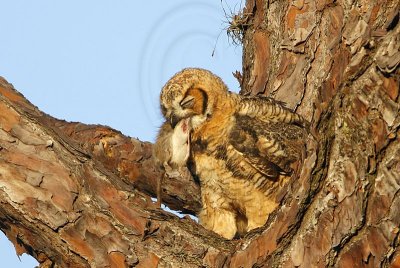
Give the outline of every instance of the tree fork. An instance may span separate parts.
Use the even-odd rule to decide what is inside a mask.
[[[131,139],[109,128],[60,121],[40,112],[3,80],[0,84],[0,160],[0,207],[1,229],[16,246],[18,255],[26,251],[45,265],[86,267],[91,266],[123,267],[127,266],[150,267],[171,265],[175,267],[294,267],[400,267],[399,229],[400,225],[400,115],[399,83],[400,79],[400,30],[398,1],[282,1],[248,0],[235,25],[243,43],[243,70],[240,76],[243,94],[260,94],[274,97],[312,122],[312,130],[317,139],[309,138],[307,146],[308,152],[299,178],[292,179],[288,188],[282,190],[281,206],[273,213],[264,227],[253,231],[240,240],[226,241],[186,218],[182,219],[163,211],[155,209],[150,197],[155,195],[156,180],[162,173],[151,165],[151,144]],[[194,182],[166,180],[164,187],[166,204],[175,209],[195,213],[200,208],[199,189]]]

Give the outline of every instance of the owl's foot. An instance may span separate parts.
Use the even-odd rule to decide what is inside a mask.
[[[199,215],[199,220],[200,224],[204,226],[207,229],[211,230],[216,233],[225,238],[230,240],[234,238],[237,232],[236,222],[235,217],[236,219],[235,213],[224,209],[213,209],[211,208],[206,210],[208,211],[203,210]]]

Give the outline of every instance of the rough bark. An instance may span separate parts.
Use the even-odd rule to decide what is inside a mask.
[[[282,101],[312,122],[318,144],[315,151],[309,151],[309,164],[304,167],[311,170],[309,177],[302,176],[292,189],[301,189],[291,193],[292,198],[298,199],[277,211],[277,219],[257,239],[261,241],[274,241],[274,245],[260,253],[257,260],[241,263],[248,267],[256,263],[268,267],[276,266],[291,267],[363,267],[400,266],[399,236],[400,218],[400,179],[399,96],[400,30],[398,1],[279,1],[249,0],[242,14],[252,14],[244,24],[244,56],[242,86],[242,94],[264,94]],[[255,253],[247,250],[242,253],[252,258]]]
[[[161,175],[151,161],[151,145],[129,138],[110,128],[59,121],[41,112],[26,100],[3,79],[0,83],[0,228],[16,246],[17,253],[28,252],[44,266],[75,267],[199,267],[372,267],[387,266],[400,267],[400,130],[400,96],[400,30],[398,1],[282,1],[248,0],[245,9],[235,17],[230,29],[243,43],[243,73],[239,76],[243,94],[263,94],[281,100],[311,121],[313,138],[308,139],[307,155],[299,178],[293,179],[280,207],[273,213],[265,226],[248,234],[240,240],[226,241],[187,218],[180,219],[155,207],[149,196],[155,196],[156,182]],[[192,213],[200,207],[198,186],[194,182],[179,179],[164,181],[164,202],[172,208]]]

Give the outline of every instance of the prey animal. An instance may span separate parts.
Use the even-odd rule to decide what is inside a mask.
[[[163,177],[174,178],[185,175],[185,172],[187,172],[186,165],[190,152],[190,118],[182,119],[173,129],[169,122],[164,122],[160,129],[155,143],[153,146],[153,155],[156,165],[160,167],[164,170],[164,175],[157,181],[157,205],[160,206],[162,199],[161,195],[162,191],[161,186]]]

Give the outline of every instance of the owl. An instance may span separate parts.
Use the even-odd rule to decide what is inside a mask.
[[[186,176],[185,172],[187,171],[186,167],[187,161],[189,157],[190,147],[189,135],[190,131],[190,118],[182,119],[173,129],[170,123],[166,122],[161,126],[155,143],[153,146],[153,157],[157,166],[161,167],[164,171],[164,176],[171,178],[174,178],[180,176]],[[162,177],[157,183],[157,205],[161,206],[161,189]]]
[[[189,119],[191,124],[189,165],[192,173],[199,179],[201,188],[202,209],[198,216],[200,224],[227,239],[233,238],[265,224],[269,216],[279,205],[276,195],[278,188],[293,175],[304,157],[304,141],[307,134],[308,122],[299,115],[286,108],[283,104],[267,97],[255,96],[243,96],[230,92],[221,79],[209,71],[197,68],[187,68],[176,74],[165,84],[159,96],[163,115],[172,127],[184,120]]]

